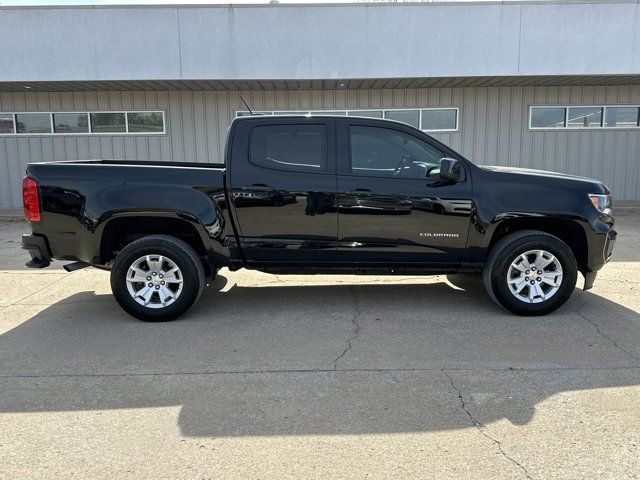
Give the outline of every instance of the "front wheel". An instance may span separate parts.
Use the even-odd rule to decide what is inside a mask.
[[[498,241],[491,251],[484,268],[483,277],[485,287],[491,298],[508,311],[521,315],[545,315],[557,309],[569,299],[575,287],[577,276],[577,262],[571,249],[559,238],[541,231],[527,230],[513,233]]]
[[[173,320],[183,314],[193,306],[203,291],[205,274],[201,260],[190,245],[172,236],[156,235],[141,238],[126,246],[117,256],[111,271],[111,283],[112,291],[119,305],[129,314],[143,321],[155,322]]]

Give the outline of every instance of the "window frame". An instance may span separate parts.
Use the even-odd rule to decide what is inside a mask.
[[[53,135],[54,130],[53,125],[53,117],[51,112],[35,112],[32,111],[28,112],[18,112],[8,113],[13,116],[14,126],[14,134],[1,134],[4,135],[13,135],[18,137],[31,136]],[[30,114],[49,115],[49,124],[50,132],[25,132],[27,133],[18,132],[18,128],[17,115],[28,115]]]
[[[59,135],[69,135],[73,134],[78,135],[86,135],[91,134],[91,112],[50,112],[52,129],[52,134]],[[59,115],[61,114],[83,114],[87,116],[87,132],[55,132],[55,115]]]
[[[565,126],[564,128],[573,130],[578,129],[594,129],[603,128],[604,123],[605,111],[605,106],[601,105],[591,106],[584,106],[581,105],[577,106],[570,106],[566,107],[565,112]],[[570,117],[569,119],[569,113],[571,109],[578,109],[576,108],[589,109],[589,108],[596,109],[600,109],[601,118],[600,121],[600,125],[586,127],[582,126],[569,126]]]
[[[617,130],[622,129],[622,130],[626,129],[630,130],[639,129],[640,127],[640,104],[633,105],[621,104],[620,105],[616,104],[611,104],[607,105],[603,105],[603,128]],[[607,112],[608,108],[621,108],[619,107],[626,108],[634,108],[638,110],[637,122],[637,126],[615,126],[611,127],[606,125],[607,117]]]
[[[346,125],[346,136],[348,144],[347,164],[348,168],[346,172],[339,172],[340,177],[341,176],[366,177],[371,178],[390,179],[388,180],[422,181],[429,180],[429,176],[421,177],[393,176],[388,175],[362,174],[354,173],[352,169],[352,149],[351,128],[356,127],[375,128],[384,130],[388,130],[411,136],[417,140],[427,144],[430,147],[439,151],[442,155],[441,159],[447,157],[447,152],[443,151],[437,146],[428,141],[402,129],[399,129],[383,125],[374,125],[360,124],[356,122],[348,122]],[[396,122],[411,128],[413,127],[401,122]],[[367,117],[356,117],[359,118],[369,118]]]
[[[8,115],[11,117],[13,125],[13,131],[12,133],[0,132],[0,136],[13,136],[17,135],[17,129],[15,113],[5,112],[0,112],[0,115]]]
[[[529,112],[528,129],[532,131],[578,131],[609,130],[635,130],[640,129],[640,125],[632,126],[606,126],[606,117],[608,108],[615,108],[619,107],[634,108],[639,110],[639,118],[640,116],[640,104],[597,104],[593,105],[571,104],[563,104],[561,105],[529,105]],[[591,127],[575,126],[571,127],[568,125],[569,119],[569,108],[602,108],[602,124],[599,126],[589,126]],[[564,108],[564,126],[558,127],[532,127],[532,117],[533,109],[543,109],[546,108]]]
[[[353,109],[342,109],[338,108],[324,109],[320,108],[308,109],[298,109],[287,111],[283,109],[265,110],[259,110],[253,111],[254,116],[258,116],[262,115],[267,116],[297,116],[302,115],[310,117],[324,117],[316,112],[330,112],[326,115],[330,117],[332,111],[334,116],[344,117],[338,115],[334,112],[345,112],[344,118],[360,118],[384,120],[395,122],[417,129],[425,133],[455,133],[460,131],[460,107],[448,106],[450,107],[417,107],[395,108],[374,107]],[[455,129],[446,129],[422,130],[422,111],[438,111],[440,110],[454,110],[456,123]],[[385,112],[390,111],[408,111],[418,111],[419,126],[417,127],[395,120],[385,118]],[[365,116],[361,117],[356,114],[359,112],[369,112],[372,111],[381,111],[382,117],[369,117]],[[250,116],[250,112],[246,110],[236,110],[234,118]],[[314,116],[310,112],[315,112]]]
[[[167,135],[166,110],[150,109],[141,110],[137,109],[129,110],[86,110],[70,111],[66,110],[54,111],[26,111],[0,112],[3,115],[11,115],[13,119],[14,129],[14,133],[0,133],[0,137],[5,137],[9,136],[16,137],[41,136],[114,136]],[[128,113],[162,113],[163,130],[160,132],[129,132],[128,121]],[[18,133],[17,128],[16,115],[23,114],[44,114],[49,115],[50,125],[51,132],[47,133]],[[125,132],[92,132],[91,114],[124,114],[125,118]],[[55,132],[54,114],[86,114],[88,117],[88,132]]]
[[[325,122],[320,122],[316,123],[303,124],[299,123],[283,123],[271,124],[273,123],[262,124],[258,123],[251,126],[248,137],[247,159],[250,164],[256,167],[278,172],[283,172],[299,174],[330,175],[336,175],[331,170],[329,150],[329,125]],[[296,169],[279,168],[276,166],[268,166],[254,161],[252,153],[253,151],[253,138],[255,129],[261,127],[271,127],[273,126],[281,127],[318,126],[322,127],[324,144],[320,168],[315,171],[310,168],[312,167]]]

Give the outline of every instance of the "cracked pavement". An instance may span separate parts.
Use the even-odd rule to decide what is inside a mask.
[[[478,277],[276,276],[246,271],[222,273],[206,290],[199,304],[180,321],[161,324],[140,323],[123,313],[110,295],[108,274],[91,268],[67,274],[56,261],[54,268],[36,272],[23,269],[24,255],[17,247],[24,223],[0,222],[0,478],[51,478],[75,476],[97,478],[515,478],[640,478],[640,297],[640,216],[621,216],[615,258],[601,273],[592,291],[577,290],[568,304],[550,316],[535,318],[515,317],[499,309],[488,299]]]

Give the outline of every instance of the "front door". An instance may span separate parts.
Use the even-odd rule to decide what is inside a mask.
[[[334,260],[336,252],[337,224],[335,158],[335,120],[327,118],[283,118],[244,120],[237,125],[229,170],[231,190],[230,195],[242,250],[248,263],[253,265],[262,264],[267,266],[317,264]]]
[[[346,263],[393,265],[411,267],[423,266],[446,268],[460,262],[465,250],[471,214],[471,184],[468,173],[463,166],[463,175],[460,181],[455,183],[442,182],[439,177],[440,160],[447,155],[439,144],[426,135],[401,125],[389,127],[373,120],[345,119],[338,123],[338,143],[341,147],[338,162],[338,206],[339,210],[338,259]]]

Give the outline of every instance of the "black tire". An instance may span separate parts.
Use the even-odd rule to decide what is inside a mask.
[[[531,230],[523,230],[508,235],[497,242],[490,252],[483,271],[483,282],[490,297],[503,308],[518,315],[529,316],[545,315],[555,310],[564,304],[570,297],[576,285],[578,268],[575,257],[571,249],[560,239],[550,234],[541,231]],[[544,250],[554,255],[559,262],[562,269],[562,280],[557,291],[547,299],[536,303],[526,303],[515,296],[509,288],[507,281],[509,268],[516,258],[531,250]]]
[[[202,262],[193,248],[183,241],[173,237],[164,235],[154,235],[141,238],[127,245],[116,257],[111,273],[111,288],[118,304],[128,313],[134,317],[147,322],[158,322],[174,320],[189,310],[196,302],[202,293],[205,283],[205,274]],[[126,276],[130,266],[138,259],[146,255],[161,255],[176,264],[181,271],[182,283],[182,290],[173,303],[161,308],[150,308],[137,302],[128,291]]]

